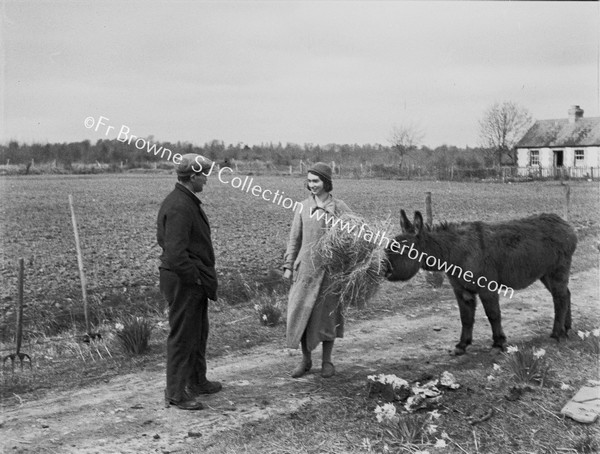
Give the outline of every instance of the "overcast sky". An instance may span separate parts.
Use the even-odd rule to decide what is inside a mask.
[[[0,141],[57,142],[117,137],[116,130],[126,124],[134,135],[172,141],[187,141],[201,145],[214,139],[251,145],[269,142],[387,144],[394,126],[411,124],[424,131],[423,144],[434,147],[443,144],[461,146],[478,144],[477,124],[486,108],[497,101],[511,100],[528,109],[535,119],[564,118],[570,105],[579,104],[588,116],[600,116],[599,51],[600,10],[598,2],[379,2],[253,1],[223,2],[179,1],[58,2],[11,0],[3,2],[0,58],[3,62],[0,123]],[[113,131],[85,129],[84,118],[106,116]]]

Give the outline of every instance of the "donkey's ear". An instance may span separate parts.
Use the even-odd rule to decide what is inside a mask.
[[[414,226],[414,230],[417,235],[421,233],[423,229],[423,219],[421,214],[419,211],[415,211],[414,216],[414,222],[413,220]]]
[[[414,233],[414,228],[413,226],[407,217],[405,211],[401,208],[400,215],[400,224],[402,233]]]

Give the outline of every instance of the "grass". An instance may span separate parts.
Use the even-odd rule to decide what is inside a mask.
[[[116,337],[120,345],[124,352],[131,354],[139,355],[144,353],[148,350],[148,346],[153,327],[151,321],[143,317],[131,316],[124,318],[122,322],[120,322],[115,325],[116,333]]]
[[[515,383],[509,369],[494,370],[492,357],[478,358],[484,362],[474,361],[465,363],[454,372],[461,387],[457,390],[444,392],[438,408],[439,417],[434,420],[424,411],[413,414],[401,413],[395,425],[378,422],[375,410],[381,404],[375,397],[369,397],[369,390],[363,374],[334,381],[322,387],[311,401],[298,410],[275,416],[262,421],[245,424],[239,429],[224,432],[217,438],[201,446],[204,453],[248,453],[261,452],[274,453],[339,452],[356,453],[363,452],[382,453],[386,452],[413,453],[427,451],[431,454],[440,453],[524,454],[529,453],[571,453],[597,452],[600,438],[600,430],[597,424],[590,426],[579,424],[559,414],[562,405],[573,393],[573,389],[562,389],[559,383],[567,381],[574,388],[585,382],[590,371],[597,370],[599,357],[587,353],[582,342],[574,341],[565,346],[552,343],[545,354],[558,379],[547,386],[533,386],[517,400],[506,399]],[[404,378],[412,381],[419,380],[421,374],[439,375],[443,370],[440,366],[421,364],[412,371],[404,371]],[[391,372],[399,368],[398,359],[390,358],[389,363],[381,367]],[[547,343],[547,332],[530,339],[534,345]],[[437,440],[444,440],[446,447],[435,448]],[[433,424],[435,431],[429,431]]]
[[[516,383],[503,358],[477,354],[476,360],[458,364],[453,372],[461,388],[445,392],[439,406],[441,417],[430,423],[437,426],[437,431],[421,441],[423,412],[403,419],[404,425],[391,432],[376,419],[375,408],[382,403],[374,396],[369,397],[369,388],[363,373],[342,377],[334,377],[329,385],[303,389],[311,399],[299,409],[242,425],[239,429],[227,431],[194,449],[209,453],[229,453],[384,452],[415,453],[421,450],[437,453],[481,453],[492,454],[541,452],[558,454],[568,452],[596,452],[600,433],[597,425],[584,426],[558,415],[562,405],[598,366],[598,356],[590,351],[583,339],[574,335],[566,344],[548,341],[549,325],[533,330],[527,342],[533,351],[546,350],[545,355],[554,374],[552,380],[542,387],[535,383],[516,400],[507,399]],[[23,350],[33,354],[35,367],[11,374],[7,368],[1,373],[4,404],[18,404],[20,398],[34,399],[43,396],[48,389],[70,389],[74,386],[88,386],[116,375],[143,370],[163,370],[166,327],[160,316],[155,316],[153,336],[146,355],[129,357],[120,353],[113,325],[98,327],[104,340],[88,345],[77,342],[75,334],[71,340],[39,339],[45,343],[25,345]],[[284,337],[284,324],[268,327],[260,324],[252,301],[245,305],[210,304],[211,332],[208,354],[211,358],[261,344],[279,344]],[[382,318],[394,313],[409,314],[430,304],[432,290],[422,284],[410,288],[411,293],[400,306],[385,292],[365,311],[349,311],[349,319]],[[438,376],[447,366],[439,366],[444,352],[425,352],[422,360],[391,358],[379,365],[381,373],[394,373],[412,382],[429,375]],[[469,422],[479,418],[491,408],[494,413],[488,421],[473,425]],[[436,441],[442,437],[442,431],[448,435],[446,448],[434,448]],[[562,389],[562,383],[570,385],[571,389]],[[113,356],[107,355],[103,342]],[[500,364],[501,370],[494,369],[494,364]],[[591,324],[585,328],[591,331],[595,325]]]
[[[508,346],[508,353],[504,353],[504,364],[511,372],[514,378],[518,383],[525,384],[538,384],[543,387],[551,373],[551,369],[545,356],[545,350],[542,349],[538,350],[532,347],[522,346]]]
[[[323,265],[330,275],[330,286],[325,290],[339,295],[339,302],[345,310],[348,306],[362,307],[374,296],[383,280],[382,271],[387,260],[385,254],[385,242],[379,243],[377,237],[383,232],[389,231],[390,222],[367,223],[365,219],[353,214],[345,213],[338,218],[341,222],[334,227],[330,226],[316,244],[317,253]]]
[[[0,347],[4,355],[13,352],[17,258],[26,257],[25,300],[25,339],[21,350],[33,357],[33,367],[11,371],[9,365],[0,371],[1,395],[4,405],[17,405],[22,395],[34,400],[49,391],[85,386],[117,375],[147,369],[163,369],[166,332],[164,304],[157,287],[157,248],[153,248],[155,216],[160,202],[174,184],[173,177],[132,175],[79,177],[45,175],[41,186],[39,177],[0,178],[3,194],[0,198],[2,250],[0,257]],[[576,337],[561,345],[548,342],[549,325],[529,336],[526,343],[537,350],[544,347],[553,378],[542,387],[537,380],[515,400],[507,399],[516,383],[508,366],[497,371],[488,357],[453,370],[461,389],[443,396],[437,430],[448,433],[448,449],[436,451],[432,444],[395,441],[375,419],[376,400],[369,397],[365,381],[358,376],[312,392],[317,396],[297,411],[246,424],[211,441],[202,452],[367,452],[382,452],[386,444],[394,452],[415,452],[417,447],[431,451],[456,453],[597,452],[598,426],[586,427],[559,416],[561,403],[598,370],[597,340]],[[208,355],[212,358],[264,344],[281,342],[285,335],[285,325],[263,326],[254,307],[262,295],[271,306],[284,300],[288,285],[280,279],[280,268],[293,213],[213,180],[209,182],[203,202],[211,222],[221,284],[221,300],[210,304],[211,336]],[[335,180],[335,193],[366,219],[396,218],[400,208],[423,211],[425,191],[432,191],[434,220],[475,220],[492,221],[523,217],[535,212],[563,212],[563,188],[555,182],[512,185],[401,181]],[[600,194],[597,183],[572,183],[571,220],[578,233],[579,243],[573,265],[573,273],[597,266],[600,214],[596,208]],[[347,321],[383,318],[391,314],[412,314],[449,290],[447,281],[440,290],[414,284],[402,294],[402,304],[386,293],[362,310],[348,309]],[[102,340],[84,344],[79,341],[83,318],[77,266],[67,201],[67,194],[74,194],[89,290],[93,330],[102,334]],[[121,354],[113,323],[129,314],[151,320],[153,332],[145,355],[133,356]],[[301,179],[272,177],[255,178],[264,188],[281,189],[294,200],[306,198]],[[417,380],[422,373],[440,374],[434,351],[402,378]],[[380,372],[394,373],[403,358],[390,358]],[[469,421],[492,408],[492,419],[472,426]],[[258,292],[243,284],[258,281]],[[580,328],[591,333],[599,325],[593,324]],[[561,389],[563,382],[573,389]],[[393,226],[388,236],[398,232]]]

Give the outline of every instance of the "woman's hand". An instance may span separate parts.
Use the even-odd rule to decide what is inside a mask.
[[[292,271],[291,270],[286,268],[283,274],[283,278],[288,280],[291,279],[292,273]]]

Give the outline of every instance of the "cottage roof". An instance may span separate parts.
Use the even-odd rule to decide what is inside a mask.
[[[600,145],[600,117],[591,117],[589,118],[579,118],[575,121],[571,123],[568,119],[546,120],[542,120],[538,121],[531,127],[520,141],[516,144],[516,148],[566,147],[585,146],[596,146]]]

